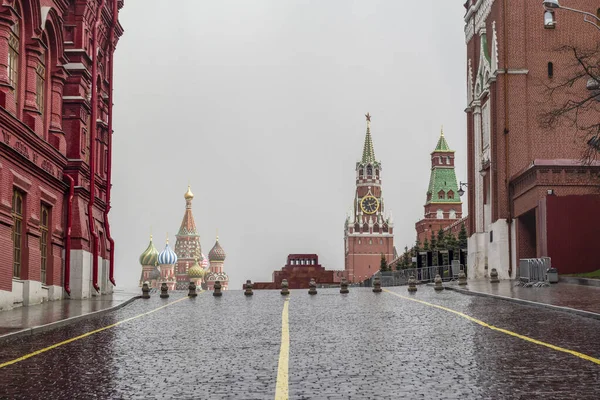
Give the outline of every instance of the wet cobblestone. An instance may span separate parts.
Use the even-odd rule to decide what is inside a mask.
[[[289,390],[291,399],[543,399],[597,399],[600,380],[600,365],[488,329],[451,313],[384,293],[374,295],[369,288],[352,288],[348,295],[339,295],[339,289],[319,289],[318,295],[310,296],[303,290],[291,290],[289,310],[290,341]],[[161,399],[165,398],[202,399],[273,399],[275,391],[281,332],[281,312],[285,298],[276,291],[256,291],[252,297],[245,297],[242,291],[230,291],[217,298],[204,293],[193,299],[185,299],[168,307],[20,362],[0,369],[0,398],[50,398],[55,399],[96,398]],[[600,357],[600,321],[555,311],[444,291],[439,293],[423,288],[412,297],[460,311],[493,325],[595,357]],[[185,292],[172,292],[170,299],[137,300],[128,306],[102,317],[35,335],[1,342],[0,364],[53,344],[151,310],[186,296]],[[406,287],[391,289],[407,297]]]

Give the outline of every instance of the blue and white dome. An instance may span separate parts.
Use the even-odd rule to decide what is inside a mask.
[[[167,242],[164,249],[158,256],[158,264],[163,265],[169,265],[176,264],[178,259],[177,256],[173,250],[172,250]]]

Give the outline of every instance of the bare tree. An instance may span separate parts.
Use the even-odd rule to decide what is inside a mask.
[[[567,55],[572,60],[567,77],[552,84],[545,84],[546,88],[545,93],[551,106],[549,111],[543,111],[540,115],[540,122],[542,127],[554,129],[560,126],[567,126],[574,127],[586,143],[582,150],[582,159],[584,163],[588,164],[599,158],[600,152],[600,44],[597,48],[587,50],[571,46],[563,46],[556,51]],[[587,90],[580,90],[583,85]],[[553,73],[549,69],[549,74]]]

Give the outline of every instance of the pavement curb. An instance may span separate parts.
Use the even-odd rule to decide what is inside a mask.
[[[590,286],[600,287],[600,279],[591,279],[575,277],[569,277],[559,276],[559,281],[564,283],[581,285]]]
[[[525,305],[541,308],[546,308],[578,315],[589,318],[600,320],[600,314],[592,312],[566,307],[537,302],[521,299],[486,293],[457,288],[448,286],[443,286],[447,290],[452,290],[467,295],[496,298],[496,299],[508,301]]]
[[[135,300],[142,297],[139,295],[131,298],[117,305],[104,309],[80,315],[71,317],[50,323],[21,330],[3,335],[0,336],[0,342],[24,336],[28,336],[60,327],[102,315],[119,309],[129,304]],[[69,300],[60,300],[64,302]]]

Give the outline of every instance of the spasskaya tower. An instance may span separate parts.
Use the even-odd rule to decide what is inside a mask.
[[[345,260],[345,270],[350,282],[361,282],[370,277],[380,269],[382,254],[388,264],[392,261],[394,255],[393,232],[393,223],[391,215],[386,213],[384,201],[382,194],[382,182],[381,178],[382,166],[380,162],[376,160],[370,129],[371,116],[367,112],[366,117],[367,127],[363,150],[362,159],[356,163],[356,188],[352,211],[346,218],[344,230]]]

